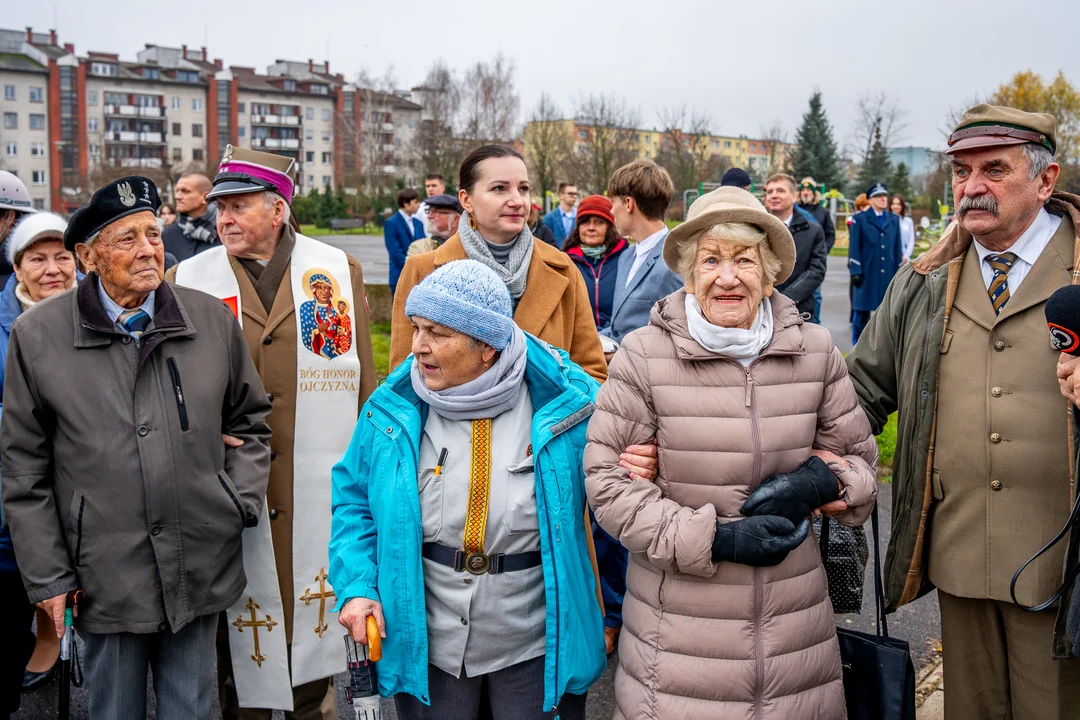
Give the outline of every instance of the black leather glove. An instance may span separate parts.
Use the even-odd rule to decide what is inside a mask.
[[[863,284],[863,274],[852,274],[850,282],[853,287],[858,288]]]
[[[714,563],[725,561],[739,563],[754,567],[774,566],[782,562],[790,552],[801,544],[808,537],[810,526],[809,519],[804,519],[797,527],[785,518],[774,516],[765,515],[745,518],[727,523],[718,523],[712,547],[712,559]]]
[[[811,515],[814,510],[840,497],[838,480],[825,462],[817,456],[812,456],[792,472],[778,474],[766,479],[750,496],[739,511],[743,516],[770,515],[783,517],[796,524]]]

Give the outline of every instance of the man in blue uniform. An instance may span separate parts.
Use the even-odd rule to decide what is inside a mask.
[[[902,247],[899,218],[887,210],[889,195],[885,185],[877,182],[866,191],[872,207],[855,215],[849,229],[849,270],[851,277],[853,314],[852,319],[853,343],[857,343],[872,314],[879,306],[892,279],[902,263]]]

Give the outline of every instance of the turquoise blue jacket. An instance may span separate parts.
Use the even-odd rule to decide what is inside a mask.
[[[411,357],[396,368],[365,404],[346,454],[333,470],[333,511],[329,579],[337,594],[337,610],[351,598],[365,598],[381,602],[387,630],[382,659],[377,665],[380,693],[387,696],[405,692],[428,704],[428,636],[421,551],[422,527],[417,479],[419,448],[428,408],[413,391],[410,379]],[[583,694],[606,668],[602,621],[584,521],[586,500],[582,462],[588,423],[598,384],[562,352],[529,335],[525,379],[533,406],[532,439],[546,602],[545,710],[555,709],[563,693]]]

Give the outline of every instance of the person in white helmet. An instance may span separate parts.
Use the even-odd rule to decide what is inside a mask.
[[[7,171],[0,171],[0,289],[5,286],[9,278],[13,273],[13,268],[2,246],[14,227],[25,214],[36,212],[33,207],[25,184],[15,175]]]

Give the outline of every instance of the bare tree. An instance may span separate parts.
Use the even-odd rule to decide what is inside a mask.
[[[692,188],[712,177],[723,163],[720,156],[712,152],[713,120],[707,113],[696,109],[689,111],[685,105],[674,108],[661,109],[658,115],[663,132],[662,145],[658,160],[671,174],[677,190]]]
[[[359,72],[355,80],[356,92],[360,95],[359,102],[361,111],[359,116],[347,113],[339,117],[347,151],[346,166],[354,167],[355,154],[359,154],[360,171],[356,179],[359,186],[366,194],[385,190],[391,185],[399,164],[408,160],[402,150],[394,146],[392,114],[396,101],[392,91],[397,83],[392,66],[388,66],[381,77],[376,77],[366,69]]]
[[[789,159],[785,150],[789,136],[788,132],[781,120],[777,119],[761,127],[759,138],[767,143],[768,151],[768,164],[765,175],[786,170],[789,165]]]
[[[462,149],[458,134],[462,97],[461,82],[441,57],[432,64],[421,88],[417,88],[418,100],[422,107],[420,128],[418,134],[418,144],[422,155],[420,163],[426,173],[439,173],[448,178],[454,176],[462,158]]]
[[[897,98],[888,96],[883,92],[875,94],[867,93],[859,96],[857,114],[853,131],[858,157],[864,162],[868,158],[879,133],[882,145],[887,148],[902,140],[906,135],[908,127],[907,111],[901,108]]]
[[[595,192],[600,192],[605,188],[614,170],[637,157],[634,136],[640,123],[640,116],[637,110],[628,106],[624,98],[599,94],[580,96],[575,106],[576,136],[574,140],[575,149],[568,164],[575,176],[573,180]]]
[[[513,79],[514,63],[499,52],[491,62],[479,61],[466,71],[462,85],[462,136],[475,144],[512,141],[516,127],[520,103]]]
[[[548,191],[553,190],[557,184],[572,151],[572,123],[567,123],[557,105],[545,91],[531,114],[525,133],[525,156],[530,169],[530,178],[534,184],[540,198],[545,198]]]

